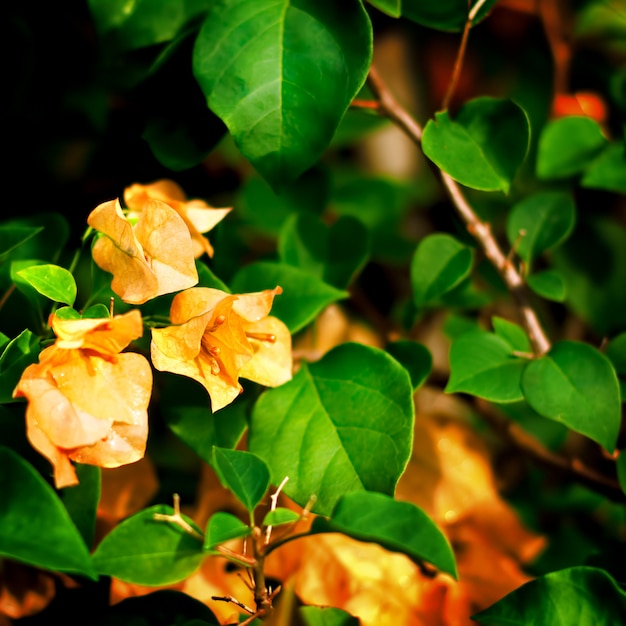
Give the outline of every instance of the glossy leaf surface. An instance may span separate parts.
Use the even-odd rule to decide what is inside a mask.
[[[76,283],[71,273],[64,268],[55,265],[48,264],[44,265],[35,265],[19,271],[17,274],[35,288],[38,292],[56,302],[61,302],[70,306],[74,304],[77,292],[77,288]]]
[[[229,513],[221,511],[218,511],[209,518],[206,528],[204,546],[204,550],[212,550],[219,545],[233,539],[244,537],[251,533],[251,528],[244,523],[237,517]]]

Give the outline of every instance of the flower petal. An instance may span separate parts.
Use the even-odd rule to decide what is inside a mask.
[[[271,290],[263,290],[265,291],[237,295],[238,299],[234,306],[234,310],[245,319],[250,322],[258,321],[268,315],[272,307],[274,296],[282,293],[282,288],[279,286]]]
[[[172,302],[170,312],[170,318],[173,324],[181,324],[186,322],[194,317],[199,316],[211,310],[221,301],[228,297],[233,298],[230,294],[217,289],[200,287],[195,287],[186,290],[176,295]]]

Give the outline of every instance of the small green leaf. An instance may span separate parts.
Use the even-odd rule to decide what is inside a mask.
[[[277,508],[268,512],[263,521],[263,526],[276,526],[293,523],[300,519],[300,515],[293,510],[282,507],[277,507]]]
[[[154,519],[155,514],[173,514],[173,508],[165,505],[155,505],[132,516],[123,521],[104,537],[92,557],[94,565],[98,573],[115,577],[127,582],[143,585],[170,585],[185,579],[198,568],[203,558],[202,542],[171,522]],[[200,531],[191,519],[183,515],[183,519],[201,535]]]
[[[417,506],[409,502],[398,501],[384,494],[361,491],[347,494],[338,501],[330,519],[316,518],[311,529],[312,533],[340,532],[358,540],[377,543],[387,549],[405,554],[416,561],[427,561],[440,570],[458,578],[454,554],[448,540],[431,519]]]
[[[303,606],[298,608],[298,613],[304,626],[359,626],[360,622],[359,619],[340,609],[331,607]]]
[[[409,373],[414,391],[418,389],[427,379],[432,369],[432,356],[429,350],[423,345],[413,341],[407,340],[399,340],[389,343],[386,347],[386,351],[405,367]]]
[[[565,301],[566,295],[566,289],[565,282],[560,273],[554,270],[546,270],[533,274],[526,277],[526,281],[529,287],[537,294],[549,300],[559,302]]]
[[[515,245],[516,252],[528,265],[537,257],[547,250],[560,244],[570,235],[574,227],[576,210],[573,198],[569,193],[548,191],[537,193],[529,196],[514,206],[509,216],[507,224],[507,234],[510,245]]]
[[[281,260],[287,264],[304,269],[335,287],[344,288],[349,285],[357,272],[366,262],[369,252],[369,231],[359,220],[350,216],[342,216],[329,227],[318,217],[309,213],[301,213],[292,216],[285,224],[281,230],[278,247]]]
[[[571,341],[563,341],[554,345],[546,355],[529,363],[523,373],[521,383],[524,395],[529,403],[537,412],[545,417],[561,422],[573,430],[589,437],[603,446],[610,452],[614,450],[621,423],[620,393],[616,373],[607,357],[588,344]]]
[[[204,549],[206,551],[214,550],[217,546],[231,540],[247,536],[252,532],[252,529],[235,516],[227,512],[219,511],[210,516],[208,521],[205,534]]]
[[[110,317],[110,308],[102,304],[96,304],[86,308],[82,313],[82,319],[104,319]]]
[[[470,331],[455,339],[450,350],[450,364],[451,374],[445,389],[446,393],[465,392],[495,402],[507,403],[522,400],[523,396],[520,386],[520,377],[527,362],[512,356],[513,349],[510,344],[499,336],[482,331]]]
[[[466,102],[453,120],[446,111],[435,113],[435,120],[429,120],[424,129],[422,143],[424,152],[437,166],[463,185],[485,191],[501,190],[508,193],[512,180],[524,160],[528,149],[530,133],[528,119],[525,112],[511,100],[482,97]]]
[[[492,316],[492,323],[495,334],[505,340],[515,352],[521,352],[532,353],[532,347],[527,334],[519,325],[497,316]]]
[[[317,497],[313,511],[328,515],[339,498],[347,492],[366,489],[392,495],[409,458],[412,444],[414,408],[412,398],[413,389],[407,371],[392,357],[382,350],[355,343],[345,343],[327,353],[319,362],[303,364],[292,380],[278,388],[265,391],[255,405],[251,420],[248,448],[264,459],[269,466],[274,484],[289,476],[284,492],[302,506],[306,506],[312,495]]]
[[[598,123],[588,117],[580,116],[569,116],[548,122],[542,131],[539,138],[536,168],[537,176],[541,179],[553,179],[566,178],[582,172],[605,147],[607,142]]]
[[[626,614],[626,594],[608,573],[598,568],[581,566],[549,573],[524,584],[485,610],[471,617],[481,624],[499,626],[526,626],[534,623],[585,626],[597,626],[623,623],[623,619]]]
[[[230,490],[245,507],[252,517],[255,508],[261,501],[267,492],[270,484],[270,471],[263,460],[251,452],[220,448],[213,446],[212,465],[224,487]]]
[[[246,0],[229,0],[212,4],[196,41],[193,58],[194,73],[206,97],[209,108],[224,121],[241,152],[274,188],[296,178],[315,163],[329,144],[341,119],[366,79],[372,55],[372,26],[360,0],[343,0],[341,4],[311,0],[273,0],[262,5]]]
[[[76,320],[81,319],[81,314],[72,307],[68,306],[58,308],[55,312],[55,316],[63,320]]]
[[[462,282],[470,273],[473,260],[472,250],[450,235],[441,233],[429,235],[422,240],[416,250],[411,263],[411,279],[414,301],[418,309],[439,302],[440,298]]]
[[[73,276],[67,269],[51,264],[44,265],[35,265],[19,271],[18,275],[30,284],[40,293],[46,297],[56,302],[61,302],[66,304],[72,306],[75,300],[77,292],[77,287]]]
[[[626,142],[615,142],[609,144],[590,164],[586,169],[581,181],[581,186],[587,188],[598,189],[626,194],[626,177],[623,172],[626,171]]]
[[[338,300],[347,298],[349,294],[313,277],[307,272],[289,265],[269,262],[256,262],[244,267],[236,274],[231,282],[231,287],[234,293],[256,292],[265,289],[272,289],[278,285],[282,287],[283,293],[275,298],[271,314],[284,322],[293,334],[311,322],[326,306]]]
[[[0,445],[0,494],[0,555],[41,568],[86,576],[95,580],[96,576],[87,547],[67,511],[52,488],[31,465],[10,449]]]
[[[20,335],[9,342],[4,349],[0,358],[0,404],[13,402],[13,392],[26,367],[31,364],[37,362],[40,349],[39,338],[33,334],[30,330],[25,329]]]

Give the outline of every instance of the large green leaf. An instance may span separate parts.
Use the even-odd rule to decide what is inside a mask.
[[[261,290],[274,288],[278,285],[282,287],[283,293],[275,298],[271,314],[284,322],[292,333],[301,329],[309,323],[327,306],[333,302],[346,298],[349,294],[313,277],[310,273],[286,264],[267,262],[257,262],[244,267],[236,274],[231,282],[231,287],[234,293],[256,292]]]
[[[508,193],[512,181],[528,150],[530,133],[528,119],[525,112],[511,100],[482,97],[467,102],[452,119],[447,111],[435,113],[435,120],[429,120],[424,129],[422,143],[424,153],[440,168],[460,183],[472,188],[487,191],[501,190]]]
[[[525,398],[539,414],[562,423],[570,428],[591,438],[612,453],[615,448],[621,421],[620,393],[616,373],[608,358],[589,344],[571,341],[563,341],[554,345],[546,355],[529,363],[523,372],[521,384]]]
[[[173,508],[165,505],[155,505],[128,518],[113,529],[100,543],[92,557],[94,566],[100,574],[112,576],[128,582],[144,585],[166,585],[175,583],[185,579],[198,568],[203,558],[202,541],[192,536],[173,523],[154,519],[155,514],[173,514]],[[184,516],[185,521],[197,532],[201,532],[190,519]]]
[[[359,0],[344,0],[340,3],[311,0],[272,0],[261,3],[244,0],[216,0],[212,4],[196,42],[193,59],[194,73],[206,96],[209,108],[223,120],[241,151],[274,188],[294,179],[316,162],[330,142],[343,114],[365,81],[372,54],[372,29],[368,16]]]
[[[101,468],[91,465],[77,464],[76,469],[80,484],[64,488],[60,493],[60,497],[68,512],[87,546],[93,545],[97,512],[101,494]]]
[[[588,117],[578,116],[568,116],[549,122],[544,128],[539,139],[536,169],[538,177],[542,179],[552,179],[565,178],[582,172],[601,151],[606,146],[607,142],[598,123]]]
[[[230,490],[235,496],[246,508],[252,519],[254,510],[264,497],[270,485],[270,472],[264,461],[251,452],[213,447],[212,465],[223,486]]]
[[[0,445],[0,494],[0,555],[41,568],[96,578],[87,547],[67,511],[52,488],[31,465],[10,449]]]
[[[473,260],[473,251],[453,237],[444,233],[437,233],[425,237],[418,246],[412,259],[410,271],[414,303],[419,308],[440,303],[440,298],[462,282],[470,273]]]
[[[598,568],[581,566],[549,573],[523,585],[506,596],[490,607],[472,617],[481,624],[503,626],[527,626],[531,624],[544,624],[554,626],[584,626],[617,625],[622,623],[626,614],[626,594],[608,573]]]
[[[476,329],[463,334],[453,341],[450,352],[450,365],[451,373],[445,391],[449,393],[465,392],[495,402],[514,402],[524,399],[520,386],[520,377],[527,362],[512,355],[514,348],[502,337]]]
[[[303,269],[332,285],[342,289],[348,286],[356,274],[366,262],[369,251],[369,233],[366,227],[356,218],[349,216],[342,216],[329,227],[322,220],[313,214],[302,213],[292,216],[285,224],[279,237],[279,254],[283,262]]]
[[[308,365],[304,364],[292,380],[281,387],[264,392],[254,408],[250,428],[249,449],[265,460],[270,469],[275,485],[288,476],[285,492],[302,506],[314,495],[317,499],[314,511],[328,515],[340,497],[348,492],[365,489],[393,495],[396,484],[408,461],[412,444],[413,418],[412,386],[407,371],[385,352],[360,344],[346,343],[329,352],[322,360]]]
[[[586,169],[582,178],[581,183],[583,187],[617,192],[626,194],[626,177],[624,173],[626,170],[626,142],[615,142],[609,144],[589,165]]]
[[[34,265],[17,272],[18,275],[32,286],[40,293],[46,297],[56,302],[61,302],[70,306],[74,304],[77,292],[77,287],[73,276],[67,269],[51,264],[46,264],[42,265]]]
[[[448,540],[431,519],[417,506],[409,502],[398,501],[387,495],[362,491],[347,494],[339,500],[329,520],[319,517],[314,520],[311,532],[340,532],[358,540],[377,543],[390,550],[403,553],[418,561],[427,561],[445,573],[458,577],[454,554]]]
[[[507,235],[511,245],[516,245],[516,252],[525,262],[530,263],[545,251],[556,246],[567,238],[571,233],[574,226],[576,208],[572,197],[569,193],[550,191],[544,191],[529,196],[514,206],[509,216],[507,224]]]

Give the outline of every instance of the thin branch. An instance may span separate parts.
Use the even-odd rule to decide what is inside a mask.
[[[280,493],[289,479],[286,475],[271,497],[270,495],[271,503],[270,511],[275,511],[277,506],[278,498]],[[268,544],[270,540],[273,526],[269,525],[266,529],[265,544]]]
[[[468,231],[480,244],[489,260],[498,271],[516,302],[523,322],[536,355],[542,355],[550,349],[550,342],[545,333],[536,313],[530,304],[527,290],[523,278],[501,249],[491,231],[490,225],[481,221],[468,202],[456,181],[446,173],[439,170],[443,184],[457,212],[464,222]],[[381,104],[381,112],[398,125],[421,148],[422,128],[395,98],[381,78],[374,66],[371,66],[367,83]]]
[[[180,509],[180,495],[175,493],[173,496],[173,502],[174,514],[166,514],[156,513],[152,516],[154,520],[167,522],[179,526],[182,530],[202,543],[204,542],[204,535],[192,527],[182,516]]]
[[[466,51],[469,34],[472,24],[472,19],[469,15],[464,27],[460,44],[452,75],[444,98],[441,106],[441,110],[447,110],[454,95],[460,76]]]

